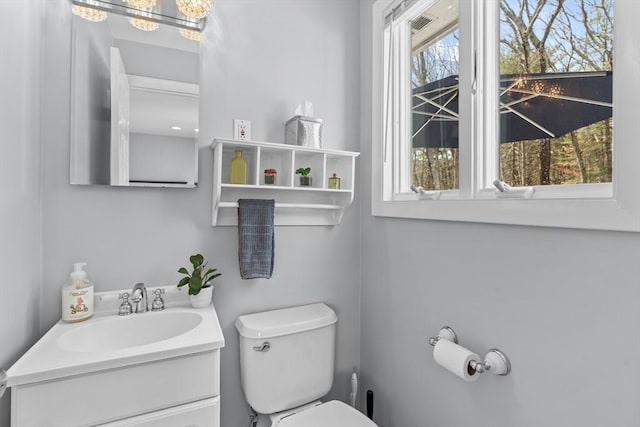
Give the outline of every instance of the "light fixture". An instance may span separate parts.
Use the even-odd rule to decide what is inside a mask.
[[[181,130],[182,128],[178,126],[171,126],[170,129],[175,130]]]
[[[132,17],[130,20],[131,25],[140,30],[144,31],[148,31],[148,32],[157,30],[159,27],[159,23],[143,18]]]
[[[180,29],[179,30],[179,34],[186,39],[194,41],[200,41],[201,39],[201,35],[200,31],[185,29],[186,28],[182,28]]]
[[[122,0],[126,3],[133,8],[140,9],[144,9],[144,10],[152,8],[156,6],[156,0]]]
[[[148,32],[158,30],[159,26],[158,22],[148,19],[142,16],[151,16],[151,9],[140,9],[145,13],[138,16],[130,17],[129,21],[131,25],[140,30]]]
[[[206,24],[206,19],[203,19],[212,7],[212,0],[176,0],[176,8],[166,15],[155,10],[163,4],[157,0],[71,0],[73,13],[84,19],[95,22],[104,21],[111,14],[123,15],[127,18],[132,26],[143,31],[150,32],[159,29],[160,24],[172,26],[180,30],[179,34],[185,39],[198,42],[201,38],[201,34]],[[182,5],[183,10],[196,17],[187,16],[178,10],[178,5]]]
[[[176,0],[176,4],[179,11],[183,14],[189,18],[196,19],[200,19],[206,17],[210,10],[212,6],[212,0]]]
[[[100,22],[104,21],[107,17],[107,12],[89,7],[81,6],[73,4],[72,7],[72,13],[86,20],[94,22]]]

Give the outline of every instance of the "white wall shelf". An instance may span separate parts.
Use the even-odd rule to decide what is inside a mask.
[[[354,201],[355,160],[360,154],[356,152],[311,148],[285,144],[251,141],[242,141],[216,138],[210,147],[214,150],[213,163],[213,193],[212,226],[237,226],[237,215],[238,199],[275,199],[274,225],[336,225],[340,223],[345,209]],[[248,175],[247,184],[229,184],[229,172],[230,162],[236,150],[242,150],[243,156],[247,163]],[[301,167],[311,167],[312,186],[302,188],[294,171]],[[277,170],[276,185],[264,184],[264,170],[269,168]],[[329,189],[329,179],[334,173],[341,178],[341,189]]]

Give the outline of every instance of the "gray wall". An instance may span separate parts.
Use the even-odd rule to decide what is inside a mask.
[[[276,229],[276,264],[273,279],[242,281],[238,275],[236,227],[211,228],[212,154],[208,146],[214,136],[232,137],[232,118],[251,119],[254,139],[283,142],[284,124],[299,103],[308,98],[316,104],[316,114],[325,119],[327,148],[358,149],[359,139],[359,52],[358,35],[359,3],[355,0],[288,0],[256,1],[218,0],[215,4],[215,17],[210,20],[201,63],[201,135],[199,188],[191,190],[69,186],[69,76],[70,53],[69,10],[67,0],[47,1],[47,19],[56,24],[48,28],[45,49],[46,84],[43,122],[44,164],[43,280],[40,331],[45,332],[60,316],[60,287],[66,282],[73,261],[88,261],[87,272],[99,290],[124,289],[141,280],[151,286],[178,282],[177,268],[186,264],[189,255],[201,251],[222,273],[213,295],[227,343],[222,353],[222,426],[245,426],[248,414],[240,386],[237,335],[233,323],[239,314],[318,301],[328,302],[338,313],[337,375],[330,397],[347,399],[350,373],[359,364],[359,210],[357,201],[338,227],[280,227]]]
[[[523,427],[580,427],[599,426],[628,427],[640,425],[639,385],[640,373],[638,326],[640,322],[640,287],[638,283],[640,275],[640,238],[639,234],[376,218],[370,217],[371,157],[371,119],[369,89],[371,85],[371,0],[361,0],[362,87],[361,151],[362,217],[361,372],[364,388],[374,389],[376,398],[375,418],[381,427]],[[507,378],[488,375],[469,385],[436,365],[427,338],[436,334],[442,325],[453,326],[463,345],[482,355],[492,347],[499,347],[512,359],[513,371]]]
[[[0,173],[0,268],[2,272],[2,283],[0,287],[0,368],[8,369],[39,336],[40,269],[41,261],[40,241],[41,237],[41,188],[39,122],[41,33],[44,1],[4,0],[0,9],[0,87]],[[10,393],[6,393],[0,401],[0,426],[9,426]]]

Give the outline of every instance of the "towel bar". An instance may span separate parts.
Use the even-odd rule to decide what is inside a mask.
[[[310,204],[288,203],[275,203],[275,208],[291,208],[314,209],[337,210],[342,210],[343,206],[338,205],[324,204]],[[239,203],[235,202],[221,202],[217,205],[221,208],[237,208]]]

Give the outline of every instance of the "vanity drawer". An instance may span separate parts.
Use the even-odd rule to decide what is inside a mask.
[[[219,427],[219,396],[201,401],[183,405],[115,422],[101,425],[98,427]]]
[[[219,349],[175,358],[64,378],[58,380],[13,387],[12,392],[12,427],[32,427],[36,426],[59,427],[81,427],[92,426],[219,396]]]

